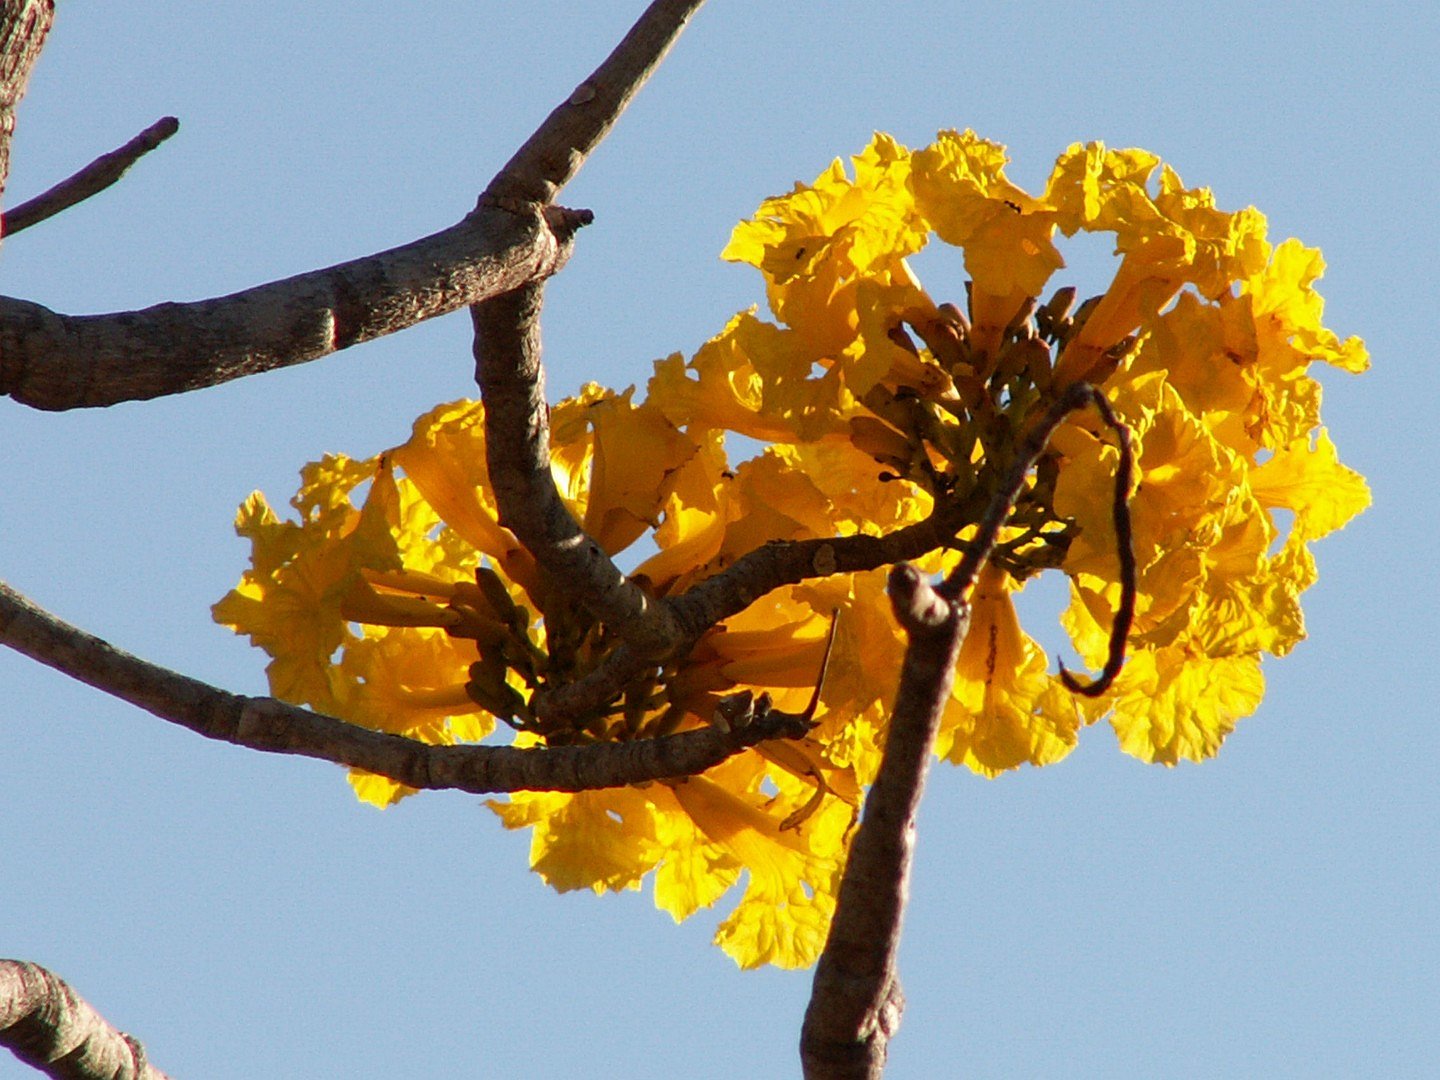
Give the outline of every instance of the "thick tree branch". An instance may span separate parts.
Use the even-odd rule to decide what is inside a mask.
[[[490,182],[480,201],[504,205],[552,202],[559,190],[576,174],[590,152],[603,139],[633,97],[661,61],[703,0],[655,0],[601,65],[555,109]]]
[[[625,577],[601,546],[581,528],[560,498],[551,472],[548,417],[541,353],[539,317],[544,284],[532,283],[472,307],[476,377],[484,398],[487,463],[500,518],[555,581],[563,583],[569,596],[626,639],[640,656],[656,657],[668,653],[681,636],[666,606],[655,602]]]
[[[54,410],[100,406],[179,393],[310,360],[391,333],[556,272],[562,263],[562,244],[539,213],[520,214],[486,206],[447,230],[397,248],[215,299],[183,304],[168,303],[132,313],[68,317],[23,300],[0,298],[0,391],[29,406]]]
[[[26,89],[30,75],[43,47],[54,18],[54,0],[0,0],[0,197],[3,195],[9,172],[10,149],[15,125],[15,110]]]
[[[497,746],[436,746],[361,727],[272,699],[239,696],[135,657],[49,614],[0,582],[0,643],[85,683],[204,736],[261,751],[306,756],[380,774],[417,789],[457,789],[478,795],[523,790],[582,791],[700,773],[747,747],[768,739],[802,737],[809,727],[778,711],[728,733],[713,727],[632,742],[525,749]]]
[[[0,958],[0,1046],[10,1049],[21,1062],[56,1080],[167,1080],[166,1076],[147,1062],[143,1048],[136,1040],[114,1028],[64,981],[38,964]]]
[[[848,858],[827,943],[819,961],[801,1035],[801,1060],[807,1080],[872,1080],[882,1075],[890,1037],[898,1027],[904,1002],[898,979],[896,960],[916,835],[916,818],[935,739],[970,616],[966,605],[941,598],[915,568],[903,563],[891,570],[888,586],[893,608],[909,639],[880,769],[866,798],[863,817]]]
[[[669,609],[634,586],[564,507],[550,472],[548,406],[545,398],[539,320],[544,283],[538,280],[472,306],[476,375],[484,400],[488,467],[501,518],[552,577],[574,591],[575,600],[624,639],[636,655],[647,661],[670,654],[685,642]],[[544,122],[497,174],[480,198],[480,206],[518,207],[548,204],[577,171],[662,59],[702,0],[655,0],[601,65]]]
[[[178,131],[178,120],[174,117],[164,117],[115,150],[100,156],[77,172],[39,195],[4,213],[0,221],[0,236],[8,237],[44,220],[102,191],[117,182],[139,158],[153,150]]]

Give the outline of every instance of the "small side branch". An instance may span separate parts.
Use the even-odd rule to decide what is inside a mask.
[[[97,158],[79,171],[41,194],[4,213],[0,221],[0,236],[8,237],[61,212],[78,203],[97,194],[117,182],[133,164],[178,131],[179,123],[175,117],[167,116],[156,122],[119,148]]]
[[[1070,413],[1103,396],[1086,383],[1073,383],[1055,400],[1030,431],[1018,450],[987,509],[974,538],[967,547],[961,561],[941,585],[940,592],[949,599],[957,599],[966,593],[993,552],[1000,533],[1024,487],[1026,477],[1044,452],[1053,433]]]
[[[634,742],[524,749],[500,746],[437,746],[362,727],[275,700],[234,694],[135,657],[49,614],[0,582],[0,643],[85,683],[208,738],[267,752],[305,756],[376,773],[416,789],[453,789],[478,794],[531,790],[576,792],[698,774],[746,748],[771,738],[800,738],[809,732],[807,723],[777,710],[726,733],[712,727]]]
[[[801,1058],[806,1080],[876,1080],[882,1075],[891,1036],[898,1027],[904,1004],[896,961],[914,851],[917,815],[933,747],[970,615],[965,604],[941,596],[914,567],[904,563],[892,569],[887,585],[893,609],[909,638],[881,766],[865,801],[864,814],[846,866],[827,943],[818,964],[801,1035]]]
[[[0,959],[0,1045],[9,1049],[23,1063],[56,1080],[167,1080],[166,1075],[148,1063],[141,1043],[113,1027],[65,981],[39,965],[23,961]]]
[[[1123,667],[1128,636],[1134,618],[1137,593],[1137,570],[1128,500],[1134,477],[1134,459],[1129,429],[1117,418],[1106,399],[1099,392],[1092,392],[1092,399],[1103,420],[1116,436],[1119,448],[1119,458],[1112,499],[1112,522],[1115,533],[1120,572],[1121,596],[1111,627],[1106,662],[1099,676],[1089,684],[1081,683],[1060,663],[1060,678],[1071,692],[1097,698],[1109,689]]]

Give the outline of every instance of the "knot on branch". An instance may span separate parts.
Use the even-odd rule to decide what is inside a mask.
[[[797,739],[805,737],[814,725],[809,712],[794,714],[774,709],[771,694],[763,692],[757,696],[747,689],[723,698],[716,707],[710,723],[721,732],[735,736],[740,746],[748,747],[771,738]]]
[[[593,223],[595,214],[589,209],[573,209],[552,204],[548,204],[543,207],[541,212],[548,227],[562,243],[568,242],[576,231]]]
[[[947,599],[936,592],[926,577],[910,563],[899,563],[892,567],[887,578],[887,591],[897,620],[907,632],[912,634],[933,632],[943,627],[957,615],[957,608],[963,607],[960,601]]]

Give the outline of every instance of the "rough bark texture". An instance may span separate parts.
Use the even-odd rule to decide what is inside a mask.
[[[20,1061],[57,1080],[167,1080],[166,1076],[148,1063],[141,1043],[114,1028],[62,979],[35,963],[0,959],[0,1046],[9,1048]]]
[[[0,298],[0,392],[32,407],[54,410],[101,406],[179,393],[307,361],[383,336],[556,272],[563,263],[562,245],[538,212],[514,212],[487,205],[454,226],[398,248],[203,302],[162,304],[139,311],[91,316],[66,316],[24,300]]]
[[[544,284],[536,282],[472,307],[476,377],[484,398],[487,460],[501,523],[511,530],[556,582],[564,582],[568,595],[629,642],[639,655],[652,658],[671,652],[681,638],[668,609],[630,582],[601,547],[574,518],[561,499],[551,471],[548,418],[541,354],[539,317]]]
[[[40,54],[54,18],[54,0],[0,0],[0,198],[2,200],[9,172],[10,150],[15,124],[15,110],[26,89],[31,72]]]
[[[744,610],[759,597],[780,587],[817,577],[870,570],[920,556],[950,543],[959,529],[973,520],[978,509],[969,502],[940,503],[930,518],[881,536],[865,535],[769,543],[744,555],[729,567],[679,595],[664,600],[680,636],[669,645],[671,653],[680,654],[692,646],[709,627]],[[623,645],[581,681],[540,691],[532,702],[537,715],[555,721],[577,717],[612,697],[648,663],[645,657]]]
[[[883,1075],[890,1039],[898,1028],[904,1004],[896,962],[915,843],[916,817],[940,720],[953,683],[956,664],[969,622],[968,594],[989,557],[1027,478],[1061,421],[1072,411],[1093,403],[1120,439],[1122,464],[1117,477],[1116,506],[1117,534],[1128,536],[1128,519],[1122,524],[1130,476],[1128,436],[1099,393],[1086,384],[1072,384],[1057,397],[1026,436],[980,518],[976,534],[953,572],[936,589],[908,563],[894,566],[889,574],[888,591],[896,618],[909,638],[880,768],[866,799],[863,816],[844,872],[830,933],[819,961],[801,1035],[801,1058],[806,1080],[876,1080]],[[1123,652],[1125,620],[1117,619],[1119,650]]]

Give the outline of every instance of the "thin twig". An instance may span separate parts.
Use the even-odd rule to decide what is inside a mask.
[[[771,738],[800,738],[809,732],[808,724],[778,711],[727,733],[712,727],[630,742],[526,749],[501,746],[437,746],[369,729],[272,699],[239,696],[135,657],[55,617],[0,582],[0,643],[85,683],[204,736],[261,751],[305,756],[377,773],[416,789],[454,789],[478,794],[531,790],[576,792],[701,773],[745,748]]]
[[[970,589],[993,550],[1001,531],[1024,487],[1026,477],[1043,453],[1053,432],[1070,413],[1082,407],[1098,395],[1087,383],[1073,383],[1055,400],[1030,431],[1018,450],[980,522],[976,535],[968,544],[960,562],[937,590],[944,596],[953,599],[961,597]]]
[[[62,979],[39,965],[24,961],[0,959],[0,1047],[7,1047],[23,1063],[56,1080],[167,1080],[166,1075],[147,1062],[144,1046],[112,1025]]]
[[[77,172],[44,192],[6,212],[0,218],[0,236],[9,237],[101,192],[121,179],[133,164],[178,131],[179,123],[176,117],[167,115],[115,150],[100,156]]]

